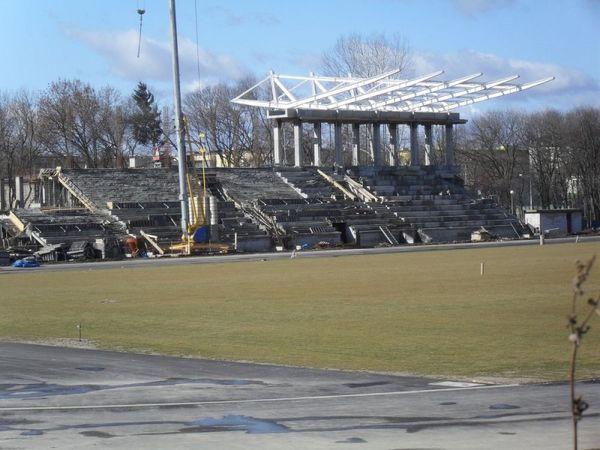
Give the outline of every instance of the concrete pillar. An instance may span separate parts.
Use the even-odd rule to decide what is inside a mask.
[[[374,123],[372,126],[372,133],[371,140],[372,138],[373,160],[373,167],[381,167],[381,147],[380,143],[381,139],[381,128],[379,123]]]
[[[56,197],[56,183],[55,178],[52,178],[51,183],[51,191],[50,195],[51,199],[51,206],[58,206],[58,203]]]
[[[41,178],[43,179],[40,179],[40,202],[41,206],[43,206],[47,205],[48,197],[47,186],[48,188],[48,181],[49,180]]]
[[[389,166],[395,166],[397,161],[398,153],[398,129],[397,124],[390,124],[388,125],[390,136],[389,161]]]
[[[356,123],[352,123],[352,166],[360,166],[360,158],[359,154],[360,150],[360,124]]]
[[[419,150],[418,135],[418,123],[410,123],[410,145],[411,157],[410,166],[419,166],[420,164]]]
[[[302,167],[302,123],[299,121],[293,123],[293,131],[294,153],[294,167]]]
[[[342,149],[342,122],[335,122],[334,127],[334,138],[335,160],[335,166],[340,168],[344,165]]]
[[[425,127],[425,165],[431,165],[435,164],[434,157],[433,137],[432,126],[431,124],[426,124]]]
[[[445,162],[446,166],[454,166],[454,145],[453,128],[453,124],[446,124],[445,129]]]
[[[281,147],[282,127],[282,123],[278,120],[273,127],[273,164],[277,166],[281,165]]]
[[[24,192],[23,179],[21,176],[17,176],[16,178],[15,176],[15,197],[17,205],[17,208],[21,208],[24,207]]]
[[[321,159],[322,137],[322,128],[320,122],[315,122],[313,125],[313,164],[317,167],[321,165]]]

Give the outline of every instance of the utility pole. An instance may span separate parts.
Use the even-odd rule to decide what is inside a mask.
[[[181,227],[184,235],[187,235],[188,215],[188,198],[186,179],[186,168],[187,161],[186,154],[181,106],[181,97],[179,67],[176,15],[175,0],[170,0],[170,16],[172,40],[172,64],[174,95],[174,103],[176,127],[176,140],[178,152],[179,192],[180,190],[181,212]]]
[[[529,180],[529,206],[530,210],[533,210],[533,195],[532,188],[533,190],[532,183],[532,176],[530,173]]]

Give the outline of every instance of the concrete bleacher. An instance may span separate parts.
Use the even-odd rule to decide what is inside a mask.
[[[381,207],[386,209],[418,231],[421,242],[453,242],[470,240],[473,231],[484,228],[493,235],[502,238],[519,238],[523,232],[522,226],[516,217],[508,214],[488,199],[478,199],[464,188],[462,180],[449,170],[429,166],[427,167],[406,167],[384,168],[376,174],[371,171],[359,168],[353,174],[365,188],[381,198]]]
[[[107,202],[142,202],[178,202],[178,173],[176,169],[160,168],[152,168],[150,169],[62,169],[61,176],[72,183],[100,209],[107,208]]]
[[[402,235],[407,228],[404,222],[388,211],[374,209],[368,203],[346,199],[335,187],[319,174],[315,168],[306,168],[301,170],[295,169],[279,170],[277,173],[282,181],[294,189],[304,199],[272,199],[267,202],[263,201],[261,207],[263,212],[274,218],[276,222],[288,236],[290,244],[309,247],[318,243],[331,245],[348,244],[369,247],[380,245],[396,245],[403,240]],[[333,176],[330,170],[320,169],[329,176]]]
[[[281,170],[277,172],[282,179],[301,195],[306,198],[331,198],[337,194],[335,190],[330,183],[329,183],[317,173],[316,169],[306,169],[304,170]]]
[[[116,221],[110,220],[102,214],[91,212],[85,209],[65,209],[43,210],[39,208],[15,209],[10,218],[20,231],[41,245],[68,244],[78,241],[94,241],[98,239],[115,238],[121,238],[126,235],[124,227]]]
[[[466,190],[461,181],[452,170],[429,167],[384,167],[377,171],[370,167],[353,168],[336,173],[330,168],[306,168],[247,169],[211,168],[206,172],[207,189],[216,207],[211,228],[214,239],[232,246],[237,245],[237,251],[271,251],[278,244],[288,248],[324,245],[348,245],[365,247],[417,243],[469,241],[473,232],[483,227],[493,235],[505,238],[519,238],[523,231],[518,220],[499,208],[490,200],[477,198]],[[88,216],[94,218],[79,232],[71,226],[40,222],[36,235],[48,242],[72,240],[68,235],[93,238],[117,235],[153,235],[160,246],[181,241],[178,172],[174,169],[71,169],[45,172],[49,182],[61,184],[64,192],[52,196],[57,204],[42,206],[49,209],[65,206],[87,210]],[[36,218],[31,218],[32,227]]]
[[[252,202],[264,198],[303,198],[300,194],[284,181],[274,172],[268,169],[213,169],[215,175],[218,181],[221,185],[225,194],[240,203]]]
[[[82,204],[93,207],[96,213],[121,223],[127,234],[139,237],[144,234],[155,236],[154,241],[163,247],[180,242],[182,233],[180,228],[181,208],[179,200],[179,185],[177,170],[173,169],[72,169],[60,171],[59,181],[72,192]],[[209,172],[206,176],[209,194],[216,196],[217,214],[217,223],[212,229],[214,238],[233,247],[237,244],[237,251],[271,251],[273,244],[270,235],[241,210],[223,194],[214,172]],[[242,181],[237,184],[238,193],[246,191],[244,184],[248,179],[248,173],[236,178]],[[264,183],[268,186],[268,180]]]

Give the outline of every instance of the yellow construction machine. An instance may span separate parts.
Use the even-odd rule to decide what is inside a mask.
[[[206,166],[206,148],[201,144],[205,134],[200,133],[197,145],[198,151],[194,152],[194,146],[190,134],[187,118],[184,118],[185,135],[187,139],[190,157],[186,177],[188,196],[189,222],[186,233],[182,237],[182,243],[170,245],[169,250],[174,253],[195,254],[222,254],[230,252],[230,246],[219,242],[211,242],[211,228],[207,211],[210,202],[207,193]],[[196,164],[198,154],[201,165],[201,178],[199,177]]]

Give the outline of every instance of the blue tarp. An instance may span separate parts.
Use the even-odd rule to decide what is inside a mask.
[[[19,268],[29,268],[40,267],[40,265],[37,261],[30,259],[19,259],[21,260],[16,260],[12,265],[12,267]]]
[[[209,242],[210,234],[210,230],[209,226],[205,225],[201,226],[194,231],[193,235],[193,239],[195,243],[205,243]]]

